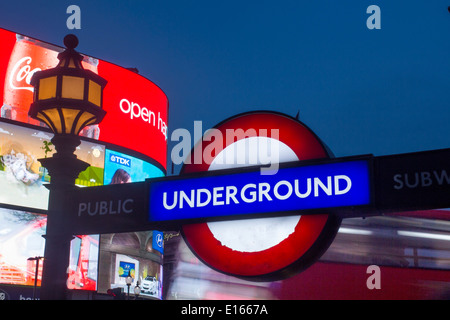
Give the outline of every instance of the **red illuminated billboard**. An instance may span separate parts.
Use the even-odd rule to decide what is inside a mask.
[[[167,133],[168,99],[162,90],[151,81],[134,72],[111,63],[84,55],[83,66],[105,78],[108,82],[104,92],[104,109],[107,113],[101,124],[86,128],[80,135],[109,143],[135,151],[160,168],[166,171],[167,149]],[[0,53],[0,75],[1,117],[25,123],[36,125],[44,125],[28,117],[28,111],[32,100],[33,88],[29,83],[34,72],[54,67],[57,62],[57,54],[63,50],[62,48],[6,30],[0,28],[0,42],[2,46]]]

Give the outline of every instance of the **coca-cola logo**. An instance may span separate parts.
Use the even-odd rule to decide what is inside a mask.
[[[27,56],[22,58],[15,63],[12,69],[8,80],[10,88],[16,90],[28,90],[32,92],[34,91],[34,88],[30,85],[32,76],[36,72],[41,71],[40,67],[32,69],[30,65],[32,61],[31,57]]]

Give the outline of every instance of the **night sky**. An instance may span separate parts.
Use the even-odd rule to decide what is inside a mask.
[[[202,119],[204,131],[234,114],[255,110],[274,110],[294,116],[299,112],[300,119],[308,126],[329,146],[336,156],[367,154],[382,155],[445,148],[450,148],[449,120],[450,116],[450,24],[449,1],[324,0],[314,1],[234,1],[197,0],[191,1],[2,1],[0,5],[0,27],[59,45],[67,33],[74,33],[81,39],[77,51],[127,67],[136,67],[142,75],[156,83],[169,98],[169,134],[178,127],[193,130],[194,121]],[[65,12],[70,4],[78,5],[81,10],[81,30],[69,30],[65,24],[70,15]],[[366,24],[372,13],[365,12],[371,4],[380,7],[380,29],[369,29]]]

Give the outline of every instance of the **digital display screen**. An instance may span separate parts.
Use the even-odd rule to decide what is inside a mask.
[[[28,260],[29,258],[42,257],[44,253],[45,239],[41,236],[45,234],[46,224],[46,215],[36,214],[22,211],[0,208],[0,283],[19,285],[34,285],[36,266],[36,260]],[[43,261],[41,258],[39,267],[38,285],[40,285]]]
[[[157,167],[140,159],[118,152],[106,149],[105,158],[104,184],[114,184],[135,182],[144,181],[148,178],[163,177],[164,175],[163,171]]]
[[[19,126],[4,122],[0,120],[0,203],[36,209],[47,210],[48,204],[48,196],[49,192],[45,185],[50,182],[50,177],[46,168],[42,167],[39,159],[52,156],[55,151],[50,139],[54,136],[48,132]],[[78,158],[90,164],[88,168],[80,174],[75,184],[82,187],[103,185],[105,148],[104,146],[99,144],[83,141],[75,152]]]
[[[0,208],[0,283],[5,284],[34,286],[36,280],[37,287],[41,285],[44,257],[45,240],[43,236],[46,230],[47,220],[46,215],[17,210]],[[97,286],[97,277],[99,238],[98,234],[89,236],[77,236],[71,241],[70,258],[67,286],[71,289],[96,290]]]
[[[135,263],[128,262],[124,261],[119,261],[119,266],[118,271],[119,277],[127,277],[129,276],[133,278],[135,277]]]
[[[167,152],[167,133],[168,99],[162,90],[152,82],[144,77],[132,71],[114,64],[92,57],[84,56],[83,67],[96,73],[108,81],[103,93],[103,109],[107,112],[101,124],[88,127],[81,132],[82,136],[113,144],[133,150],[154,160],[162,170],[166,170]],[[0,95],[2,99],[0,103],[1,109],[0,117],[35,125],[45,125],[28,117],[28,111],[33,100],[33,93],[34,89],[30,84],[31,77],[35,72],[55,67],[58,63],[57,54],[64,49],[56,46],[6,30],[0,29],[0,40],[2,47],[0,54]]]
[[[71,242],[70,259],[68,271],[68,276],[67,285],[68,289],[74,289],[89,290],[93,291],[97,289],[98,265],[99,241],[99,235],[77,235]]]

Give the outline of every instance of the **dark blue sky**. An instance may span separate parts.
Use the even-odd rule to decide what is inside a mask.
[[[65,34],[74,32],[80,39],[79,51],[126,67],[137,67],[142,75],[155,82],[169,97],[169,133],[176,128],[193,129],[194,120],[202,120],[204,130],[237,113],[259,109],[274,110],[294,116],[300,111],[300,119],[318,134],[337,156],[344,156],[371,153],[381,155],[450,147],[450,24],[449,1],[324,0],[314,1],[234,1],[197,0],[191,1],[2,1],[0,5],[0,27],[60,45]],[[68,30],[66,9],[71,3],[81,7],[81,30]],[[370,30],[366,27],[367,7],[374,4],[381,8],[381,30]]]

